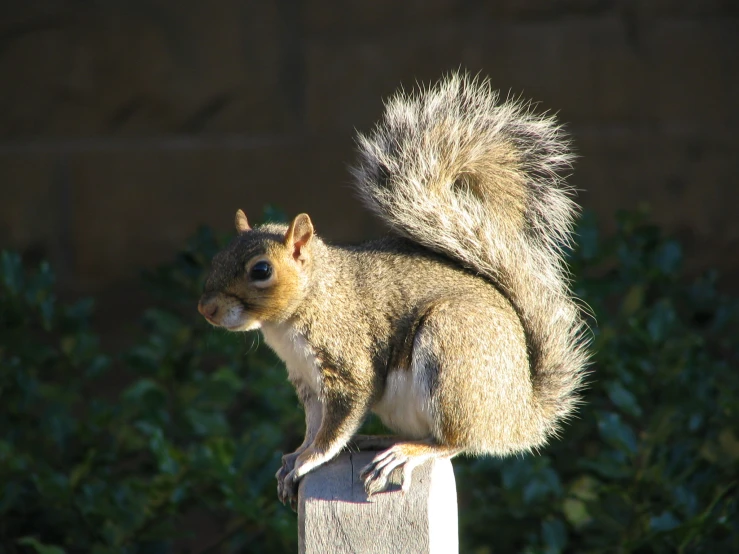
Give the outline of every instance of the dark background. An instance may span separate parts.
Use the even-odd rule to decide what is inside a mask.
[[[332,240],[356,240],[381,230],[353,197],[346,168],[353,160],[354,129],[367,130],[381,114],[382,100],[399,87],[434,81],[447,71],[462,68],[491,78],[494,88],[540,101],[542,109],[555,110],[571,131],[579,157],[571,182],[584,191],[580,201],[598,214],[601,226],[611,229],[615,210],[650,203],[655,220],[684,241],[689,273],[711,266],[722,269],[722,287],[731,287],[739,274],[737,202],[739,95],[739,4],[731,0],[623,1],[614,0],[398,1],[291,0],[184,2],[50,0],[27,2],[3,0],[0,7],[0,247],[20,249],[27,259],[50,258],[66,293],[97,295],[102,318],[114,323],[139,313],[138,271],[170,259],[200,223],[226,230],[239,206],[255,219],[269,201],[291,214],[310,212],[319,232]]]

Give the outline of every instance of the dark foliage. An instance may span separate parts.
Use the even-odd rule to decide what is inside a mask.
[[[281,452],[301,442],[302,414],[279,361],[253,336],[214,331],[192,313],[209,259],[223,241],[202,229],[174,263],[147,276],[157,307],[146,312],[137,345],[120,355],[103,352],[91,327],[92,300],[62,306],[53,296],[54,277],[48,265],[26,270],[17,255],[6,251],[0,256],[0,553],[180,553],[195,532],[191,522],[206,518],[219,522],[220,534],[199,552],[288,552],[296,550],[296,517],[276,501],[274,476]],[[571,256],[578,292],[598,317],[594,327],[595,363],[582,410],[557,441],[537,455],[505,460],[481,459],[456,461],[460,502],[460,534],[463,552],[636,552],[739,552],[739,371],[737,302],[717,293],[711,274],[689,284],[680,275],[681,249],[639,215],[621,215],[617,236],[600,241],[594,222],[586,218],[580,229],[579,248]],[[111,379],[126,386],[112,394],[105,392]]]

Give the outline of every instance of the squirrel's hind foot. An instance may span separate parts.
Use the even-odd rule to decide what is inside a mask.
[[[440,458],[450,458],[460,453],[459,449],[451,447],[438,445],[430,441],[418,441],[414,442],[400,442],[377,454],[371,463],[364,467],[360,472],[360,476],[364,481],[366,494],[370,497],[374,494],[384,491],[387,487],[391,473],[398,467],[402,467],[402,491],[407,493],[411,486],[413,469],[431,459]]]

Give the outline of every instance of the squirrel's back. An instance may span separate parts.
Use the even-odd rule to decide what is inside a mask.
[[[531,105],[513,101],[501,102],[487,82],[455,74],[415,96],[400,94],[389,100],[383,119],[371,134],[359,137],[360,162],[353,172],[360,195],[366,204],[402,236],[453,259],[494,282],[512,304],[525,329],[534,393],[545,436],[556,433],[560,422],[570,415],[575,407],[588,360],[583,319],[570,290],[562,249],[569,242],[577,207],[571,199],[571,190],[561,177],[571,161],[568,142],[562,130],[552,117],[533,114]]]

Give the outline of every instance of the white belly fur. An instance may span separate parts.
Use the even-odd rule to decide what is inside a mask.
[[[310,345],[303,336],[288,325],[265,325],[261,326],[265,341],[285,363],[291,381],[305,383],[320,397],[322,387],[321,375],[319,365],[319,361]]]
[[[427,438],[431,436],[432,423],[428,385],[425,378],[419,372],[421,364],[413,363],[411,369],[396,369],[389,372],[383,395],[373,409],[387,427],[406,438],[417,439]],[[263,325],[261,329],[266,342],[285,363],[291,381],[305,383],[321,398],[322,382],[318,358],[310,345],[302,335],[288,325]]]
[[[427,438],[431,436],[431,422],[428,387],[415,371],[406,369],[396,369],[389,372],[384,393],[379,402],[374,406],[373,410],[380,418],[386,426],[404,437],[415,439]]]

